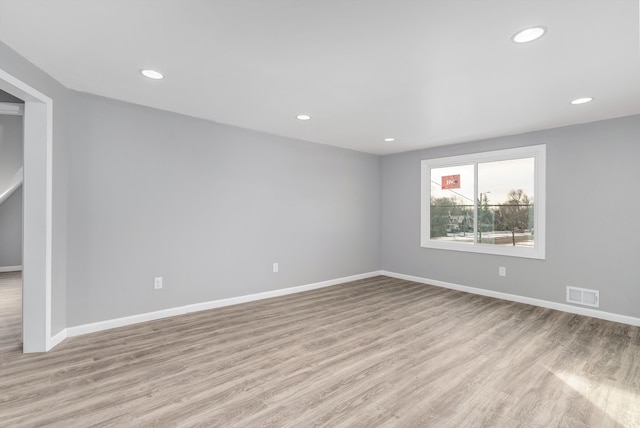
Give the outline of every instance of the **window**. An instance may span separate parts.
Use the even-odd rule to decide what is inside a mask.
[[[545,163],[546,153],[544,145],[425,160],[422,161],[421,242],[422,247],[542,259],[545,259]]]

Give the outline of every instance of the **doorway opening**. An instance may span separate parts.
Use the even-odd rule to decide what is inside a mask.
[[[23,142],[23,120],[24,102],[17,98],[5,92],[0,90],[0,355],[5,351],[22,350],[22,264],[23,242],[23,155],[24,151]]]
[[[23,352],[46,352],[65,337],[60,334],[52,338],[51,329],[52,316],[51,299],[52,243],[52,152],[53,130],[53,102],[50,98],[0,68],[0,90],[24,101],[23,126],[23,160],[24,164],[23,185],[23,205],[22,218],[23,222],[22,255],[22,326]]]

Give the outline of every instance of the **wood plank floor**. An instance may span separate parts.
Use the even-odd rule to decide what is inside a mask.
[[[8,289],[18,280],[0,276],[2,309],[0,353],[0,426],[119,427],[180,427],[203,426],[238,427],[469,427],[640,427],[640,328],[384,277],[377,277],[313,291],[155,321],[69,339],[47,354],[24,355],[19,352],[19,335],[4,303],[16,294]]]
[[[0,364],[5,359],[5,355],[12,352],[21,352],[22,348],[22,336],[21,332],[22,326],[22,308],[21,289],[22,285],[21,276],[21,272],[9,272],[5,273],[0,273]],[[2,379],[0,376],[0,383]]]

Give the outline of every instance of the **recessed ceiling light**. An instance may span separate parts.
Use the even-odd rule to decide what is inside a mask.
[[[388,137],[390,138],[384,138],[384,141],[387,142],[394,142],[395,140],[395,138],[394,138]]]
[[[311,119],[312,118],[308,115],[304,114],[300,114],[295,117],[298,119],[304,121]]]
[[[571,100],[571,104],[576,105],[587,103],[593,100],[593,98],[591,97],[586,97],[582,98],[579,98],[572,101]]]
[[[148,78],[157,80],[165,78],[163,74],[157,71],[149,69],[144,69],[140,71],[142,75]]]
[[[537,26],[520,31],[513,36],[512,39],[515,43],[525,43],[533,41],[539,38],[546,33],[546,27],[541,26]]]

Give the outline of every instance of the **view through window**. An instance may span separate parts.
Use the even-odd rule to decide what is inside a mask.
[[[422,246],[428,247],[540,258],[544,258],[544,174],[545,150],[544,146],[529,147],[423,161],[423,185]]]

